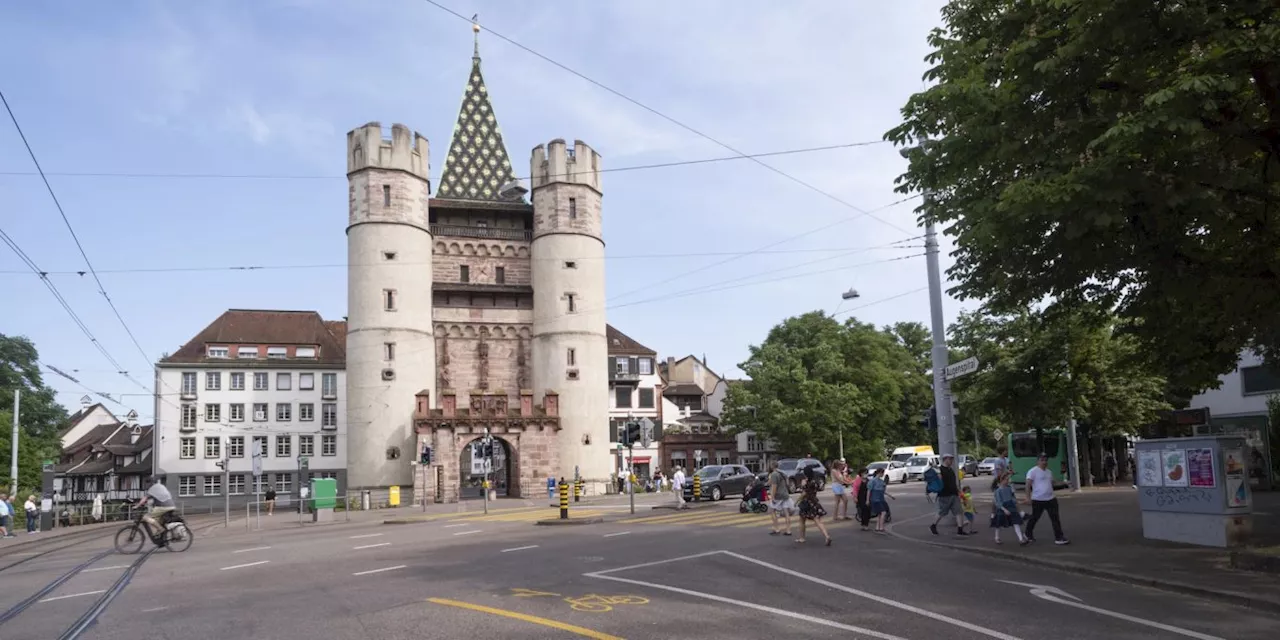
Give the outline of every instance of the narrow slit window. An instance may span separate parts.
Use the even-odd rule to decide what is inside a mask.
[[[576,198],[571,197],[568,199],[569,207],[569,219],[577,219],[577,213]]]
[[[495,284],[505,284],[505,267],[499,266],[495,268]]]
[[[391,189],[390,185],[383,184],[382,187],[383,203],[384,207],[389,207],[391,204]]]
[[[576,294],[567,294],[567,308],[569,313],[575,313],[577,310],[576,298]]]
[[[395,342],[388,342],[384,344],[384,360],[389,361],[395,361]]]
[[[565,261],[564,264],[564,268],[571,269],[576,269],[577,266],[576,261]]]
[[[470,281],[470,275],[469,266],[465,265],[460,265],[459,270],[459,276],[460,282],[466,283]]]
[[[389,311],[396,311],[396,291],[392,289],[383,289],[384,305],[384,310]]]
[[[574,348],[568,348],[566,354],[567,366],[576,366],[576,352]]]

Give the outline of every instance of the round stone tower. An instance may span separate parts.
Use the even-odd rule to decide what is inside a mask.
[[[393,124],[390,139],[384,139],[380,123],[372,122],[348,133],[349,224],[348,229],[348,326],[346,346],[348,486],[351,490],[413,484],[412,462],[416,454],[412,414],[417,390],[434,386],[436,361],[432,319],[432,238],[429,222],[429,151],[427,139],[401,124]]]
[[[549,389],[557,392],[562,431],[558,434],[560,474],[570,478],[576,469],[588,481],[607,482],[612,468],[608,430],[608,393],[604,255],[601,210],[600,155],[580,140],[570,149],[561,138],[533,149],[531,163],[533,218],[531,279],[534,293],[532,340],[532,370],[536,396],[540,401]]]

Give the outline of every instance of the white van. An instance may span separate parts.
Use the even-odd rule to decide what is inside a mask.
[[[900,461],[904,462],[915,456],[932,456],[936,454],[930,445],[921,445],[915,446],[899,447],[894,449],[889,459],[893,461]]]
[[[931,466],[936,467],[940,466],[941,461],[939,456],[931,454],[925,455],[917,455],[907,460],[906,465],[906,478],[909,480],[921,480],[925,471]]]

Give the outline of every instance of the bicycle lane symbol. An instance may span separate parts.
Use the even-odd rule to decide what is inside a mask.
[[[588,594],[580,597],[567,597],[563,600],[570,604],[572,609],[576,611],[601,613],[612,611],[614,606],[623,605],[641,605],[648,604],[649,600],[643,597],[630,595],[604,596],[593,594]]]

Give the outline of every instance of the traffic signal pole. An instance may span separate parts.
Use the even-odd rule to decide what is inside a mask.
[[[933,386],[935,405],[937,412],[937,425],[940,454],[956,456],[958,447],[956,441],[955,424],[949,384],[945,372],[948,365],[949,356],[945,332],[945,324],[942,306],[942,294],[941,277],[938,253],[939,249],[934,222],[926,222],[925,240],[931,313]],[[926,193],[925,200],[927,204],[931,198]]]

